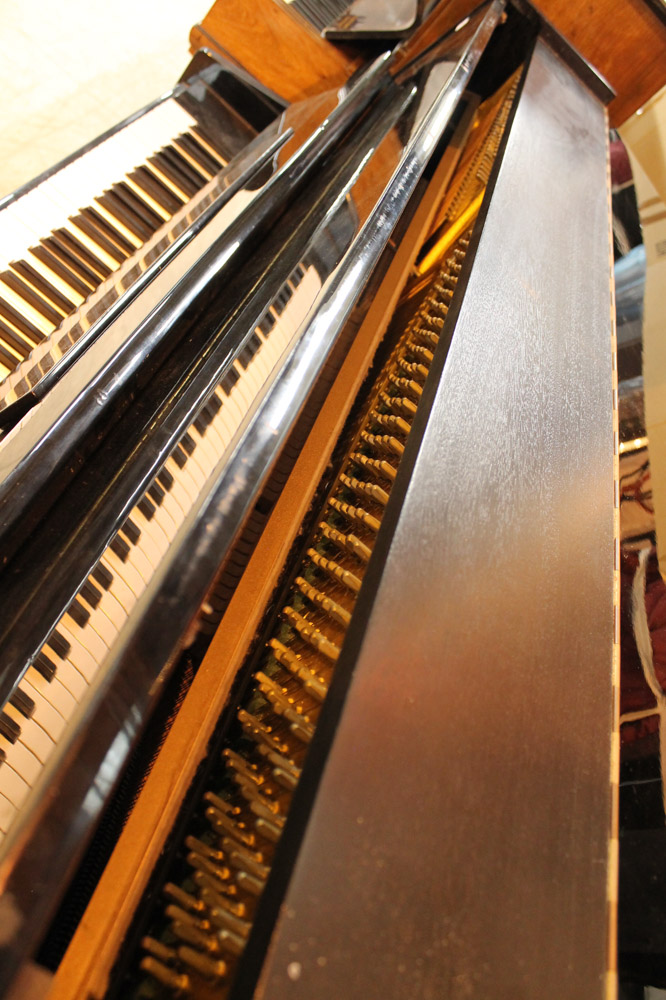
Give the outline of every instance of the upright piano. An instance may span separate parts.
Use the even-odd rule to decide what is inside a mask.
[[[492,0],[473,10],[438,4],[400,38],[329,52],[348,71],[343,82],[287,98],[212,47],[199,53],[172,92],[0,204],[0,365],[1,702],[0,727],[0,993],[13,998],[441,998],[610,998],[614,996],[617,856],[617,412],[607,138],[609,86],[529,4]]]

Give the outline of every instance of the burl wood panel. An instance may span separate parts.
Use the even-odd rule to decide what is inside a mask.
[[[360,54],[348,54],[342,49],[324,40],[300,18],[272,0],[217,0],[200,25],[195,25],[190,36],[192,52],[202,46],[213,47],[242,66],[265,85],[290,102],[343,84],[364,59]]]

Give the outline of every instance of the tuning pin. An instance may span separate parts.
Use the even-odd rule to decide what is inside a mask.
[[[142,959],[140,963],[140,968],[164,985],[170,988],[175,992],[181,994],[191,994],[191,982],[188,976],[174,971],[166,966],[161,962],[151,956],[147,956]]]
[[[313,624],[289,606],[285,606],[282,613],[290,624],[296,629],[301,638],[328,659],[334,662],[338,659],[340,651],[339,647],[318,630]]]
[[[223,960],[214,958],[204,954],[194,948],[185,945],[178,947],[178,957],[185,963],[206,979],[211,979],[216,980],[224,978],[227,974],[228,969],[227,965]]]

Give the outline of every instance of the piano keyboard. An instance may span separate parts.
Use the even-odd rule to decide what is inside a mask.
[[[298,265],[213,393],[204,402],[195,419],[101,557],[0,714],[0,841],[4,838],[71,718],[94,680],[106,656],[186,518],[208,476],[229,445],[265,381],[290,342],[322,285],[316,270]]]
[[[0,240],[0,380],[6,378],[40,344],[53,335],[65,318],[75,312],[84,300],[131,257],[227,163],[214,138],[173,98],[164,100],[5,206],[0,213],[2,233]]]

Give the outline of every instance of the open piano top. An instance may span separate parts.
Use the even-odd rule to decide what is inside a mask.
[[[49,988],[53,1000],[71,996],[370,996],[442,995],[459,980],[483,997],[502,974],[508,996],[522,980],[547,996],[611,996],[612,849],[613,570],[602,555],[613,539],[611,369],[603,84],[532,14],[494,0],[442,37],[375,55],[345,86],[286,106],[237,69],[204,55],[174,92],[94,146],[89,155],[105,164],[99,186],[78,158],[9,200],[0,301],[7,358],[0,449],[0,531],[3,543],[0,699],[0,868],[14,920],[0,950],[0,987],[21,997],[58,963],[91,892],[75,897],[125,824],[113,819],[139,759],[152,770],[86,917]],[[545,756],[563,735],[567,698],[584,661],[587,681],[576,682],[580,748],[551,784],[545,778]],[[554,199],[546,170],[576,158],[576,182]],[[566,510],[577,494],[582,461],[593,483],[580,522],[571,527]],[[474,956],[511,891],[517,896],[484,962]],[[533,911],[544,894],[553,927],[547,949]],[[589,595],[585,629],[568,577]],[[494,721],[491,676],[507,695]],[[556,857],[558,879],[546,887],[539,872]],[[561,248],[570,212],[577,222],[566,253]],[[486,815],[492,819],[494,846],[486,847]],[[593,261],[584,290],[574,279]],[[72,875],[92,837],[82,874]],[[165,744],[156,764],[150,740]]]

